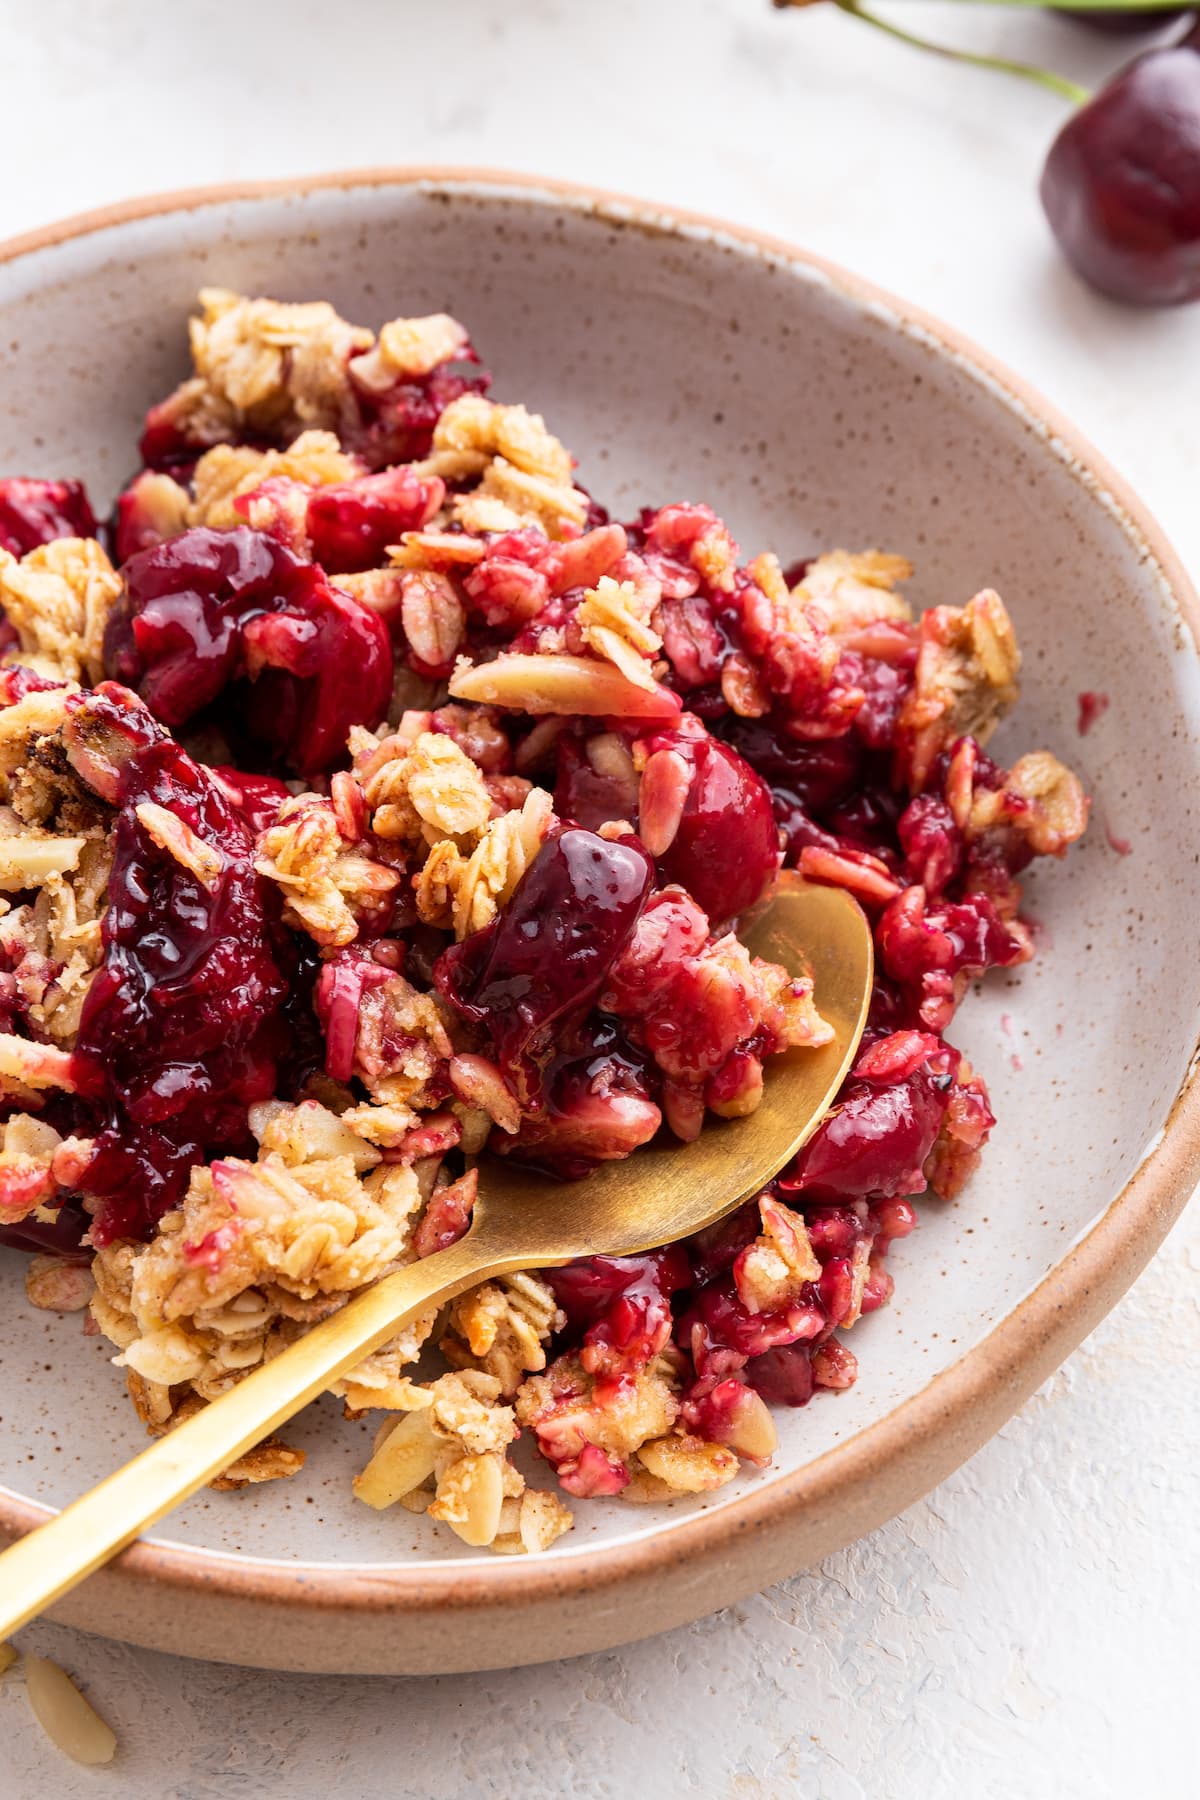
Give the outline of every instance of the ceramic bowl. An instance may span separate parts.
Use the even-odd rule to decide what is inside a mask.
[[[289,298],[327,297],[355,320],[447,309],[464,318],[496,377],[495,393],[540,409],[581,459],[583,479],[618,515],[680,497],[711,500],[747,550],[775,547],[786,561],[820,547],[880,545],[912,555],[919,601],[963,601],[987,583],[1007,597],[1025,650],[1024,698],[998,742],[1001,755],[1043,745],[1081,768],[1096,801],[1093,829],[1065,865],[1039,869],[1028,902],[1041,927],[1039,960],[968,1000],[952,1034],[988,1078],[999,1122],[981,1171],[956,1205],[926,1204],[917,1234],[894,1248],[895,1302],[855,1329],[859,1384],[779,1417],[782,1445],[773,1469],[662,1510],[583,1502],[576,1529],[541,1560],[475,1554],[399,1508],[379,1516],[351,1500],[348,1477],[365,1457],[368,1428],[319,1403],[288,1433],[311,1458],[296,1481],[195,1499],[61,1605],[56,1615],[100,1633],[187,1654],[293,1669],[414,1672],[507,1666],[608,1646],[688,1620],[801,1568],[895,1515],[981,1445],[1111,1307],[1157,1246],[1188,1193],[1200,1132],[1200,1101],[1188,1085],[1200,1012],[1194,926],[1200,895],[1192,806],[1200,771],[1196,597],[1153,521],[1072,429],[1003,369],[939,324],[790,247],[721,224],[540,182],[472,173],[385,172],[141,201],[51,228],[0,250],[0,473],[79,474],[105,502],[130,471],[141,410],[184,372],[185,316],[205,282]],[[104,1343],[22,1302],[20,1257],[0,1251],[0,1350],[7,1379],[0,1429],[0,1531],[25,1530],[144,1442]],[[1077,735],[1078,693],[1105,690],[1112,704],[1085,739]]]

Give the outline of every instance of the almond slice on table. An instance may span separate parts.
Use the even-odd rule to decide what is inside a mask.
[[[50,1660],[28,1653],[23,1659],[26,1688],[31,1707],[43,1729],[57,1747],[73,1761],[88,1766],[109,1763],[116,1752],[116,1738],[109,1726],[99,1716],[63,1669]]]

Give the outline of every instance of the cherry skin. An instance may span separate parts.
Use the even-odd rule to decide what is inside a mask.
[[[779,841],[770,788],[748,763],[727,745],[709,737],[697,738],[681,732],[659,734],[648,745],[652,750],[669,749],[684,761],[689,784],[674,839],[657,861],[662,881],[682,885],[717,927],[755,905],[771,882],[780,863]]]
[[[96,534],[96,522],[84,487],[80,482],[15,477],[0,481],[0,546],[18,558],[57,538],[77,536],[90,537]]]
[[[284,767],[306,775],[332,767],[344,754],[348,734],[354,723],[376,725],[385,712],[392,685],[392,654],[387,628],[377,614],[330,583],[319,565],[305,563],[267,534],[242,526],[224,532],[198,526],[130,557],[122,567],[125,595],[108,620],[104,642],[105,666],[115,678],[135,688],[157,719],[176,730],[222,699],[226,720]]]
[[[1159,30],[1187,16],[1194,9],[1180,8],[1158,10],[1101,8],[1067,11],[1061,8],[1050,8],[1074,23],[1115,36],[1145,34]]]
[[[1149,306],[1180,304],[1200,298],[1200,27],[1178,44],[1149,52],[1132,63],[1067,122],[1051,147],[1039,185],[1043,207],[1060,247],[1077,272],[1096,289],[1126,304]]]
[[[462,1017],[489,1032],[501,1066],[526,1105],[536,1098],[539,1079],[569,1021],[580,1019],[594,1001],[612,965],[631,936],[652,885],[653,865],[636,839],[608,840],[580,828],[569,828],[548,839],[532,862],[505,908],[493,923],[443,952],[434,968],[437,989]]]

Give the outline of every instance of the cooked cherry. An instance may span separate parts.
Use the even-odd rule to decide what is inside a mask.
[[[56,481],[14,477],[0,482],[0,547],[19,557],[54,539],[74,536],[87,537],[96,535],[96,522],[83,484],[77,481]]]
[[[723,1277],[696,1291],[675,1328],[676,1342],[691,1351],[698,1374],[731,1372],[730,1352],[735,1359],[755,1358],[773,1348],[816,1337],[826,1323],[817,1290],[810,1285],[804,1289],[804,1298],[777,1310],[752,1313],[741,1303],[730,1277]]]
[[[685,763],[690,780],[675,834],[666,851],[657,858],[662,880],[683,886],[707,914],[714,928],[738,916],[760,899],[780,864],[779,837],[769,788],[744,759],[726,745],[708,737],[697,738],[676,732],[658,735],[648,744],[652,751],[670,750]]]
[[[553,1053],[542,1071],[539,1109],[533,1117],[525,1117],[515,1138],[494,1131],[490,1148],[528,1166],[568,1179],[582,1178],[600,1162],[623,1158],[656,1136],[662,1116],[653,1094],[660,1082],[647,1053],[631,1045],[619,1021],[593,1010],[577,1022],[560,1021],[555,1029]]]
[[[386,625],[368,607],[332,586],[319,566],[303,562],[269,535],[240,526],[224,532],[197,527],[132,557],[124,566],[126,599],[110,620],[104,641],[107,671],[138,691],[157,718],[177,729],[217,702],[234,683],[221,719],[291,769],[308,774],[328,768],[342,756],[352,724],[376,725],[385,711],[392,684],[392,657]]]
[[[78,1250],[81,1240],[92,1226],[92,1219],[79,1200],[68,1199],[55,1209],[50,1219],[32,1214],[14,1224],[0,1225],[0,1245],[34,1254],[47,1254],[74,1259],[77,1251],[79,1260],[86,1263],[90,1258],[90,1252]]]
[[[589,831],[571,827],[546,842],[526,872],[506,907],[492,924],[444,952],[434,969],[438,990],[468,1020],[485,1028],[504,1068],[526,1104],[537,1101],[541,1075],[554,1052],[555,1028],[582,1016],[598,994],[609,969],[629,939],[651,888],[654,867],[636,839],[609,840]]]
[[[902,1196],[924,1190],[923,1166],[934,1145],[947,1105],[949,1080],[921,1068],[905,1080],[888,1085],[851,1081],[843,1091],[837,1104],[808,1145],[780,1179],[780,1190],[787,1195],[799,1193],[819,1199]]]
[[[1067,122],[1050,149],[1041,178],[1041,201],[1058,242],[1077,272],[1095,288],[1123,302],[1140,305],[1178,304],[1200,298],[1200,32],[1194,30],[1179,44],[1151,51],[1133,62]]]
[[[86,998],[75,1052],[84,1130],[96,1143],[82,1188],[101,1205],[92,1230],[96,1242],[144,1234],[178,1198],[191,1165],[227,1150],[247,1147],[246,1106],[277,1093],[277,1071],[291,1035],[280,1012],[296,965],[292,936],[278,924],[278,899],[254,870],[254,833],[224,783],[190,757],[122,690],[105,683],[86,698],[77,715],[84,728],[124,743],[108,905],[102,921],[103,961]],[[152,840],[135,811],[145,801],[170,812],[220,858],[217,872],[202,881]]]
[[[330,573],[348,573],[384,565],[388,545],[399,543],[402,533],[419,528],[435,513],[444,495],[444,483],[438,478],[422,478],[403,465],[361,479],[316,489],[308,501],[306,521],[314,559]]]
[[[878,835],[874,813],[868,822],[866,809],[871,806],[863,787],[877,770],[879,781],[870,788],[871,795],[884,795],[887,767],[865,750],[857,733],[810,742],[790,737],[782,721],[741,719],[731,715],[714,729],[770,786],[776,823],[786,833],[786,857],[794,862],[807,844],[837,850],[839,833],[873,845]],[[895,811],[887,805],[881,823],[886,835]]]
[[[557,769],[554,796],[555,809],[559,816],[594,831],[606,822],[630,817],[636,811],[638,784],[631,762],[623,764],[615,760],[610,766],[595,767],[588,755],[586,741],[565,730],[558,739],[555,748]]]
[[[255,834],[275,823],[281,804],[290,797],[289,790],[283,782],[271,776],[249,774],[220,764],[209,771],[216,778]]]
[[[805,1343],[775,1347],[747,1360],[744,1372],[747,1381],[767,1403],[795,1407],[803,1406],[811,1399],[814,1387],[810,1345]]]
[[[453,361],[440,364],[423,376],[406,378],[382,393],[359,390],[359,406],[364,418],[361,429],[347,433],[348,443],[373,468],[418,460],[429,454],[434,429],[443,410],[466,393],[486,394],[492,380],[489,372],[480,365],[475,351],[468,343]]]
[[[672,1317],[670,1295],[691,1285],[693,1279],[684,1246],[674,1245],[641,1256],[588,1258],[546,1273],[557,1302],[567,1315],[566,1341],[584,1343],[584,1364],[594,1373],[614,1374],[634,1372],[660,1350],[670,1336]]]

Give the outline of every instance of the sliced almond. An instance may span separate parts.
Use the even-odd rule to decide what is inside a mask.
[[[671,1435],[641,1445],[638,1454],[644,1467],[673,1491],[691,1493],[709,1491],[723,1485],[738,1473],[738,1458],[731,1449],[690,1436]]]
[[[438,1481],[435,1501],[427,1508],[429,1516],[448,1525],[464,1543],[476,1548],[486,1547],[494,1541],[499,1530],[503,1501],[503,1458],[494,1453],[463,1456]]]
[[[682,708],[678,696],[654,682],[650,690],[634,685],[611,663],[594,658],[552,654],[505,653],[493,661],[475,666],[460,664],[450,683],[451,697],[518,709],[534,715],[558,713],[668,720],[676,720]]]
[[[358,1498],[376,1509],[384,1509],[422,1485],[433,1473],[441,1441],[435,1433],[428,1412],[421,1411],[409,1414],[393,1426],[382,1439],[365,1468],[354,1478],[353,1487]]]
[[[85,842],[82,837],[57,836],[30,831],[0,837],[0,891],[13,892],[30,887],[40,887],[53,877],[63,875],[75,868]]]
[[[72,1760],[85,1766],[110,1763],[116,1751],[116,1736],[99,1716],[63,1669],[49,1659],[27,1654],[23,1660],[28,1697],[36,1717],[51,1741]]]

